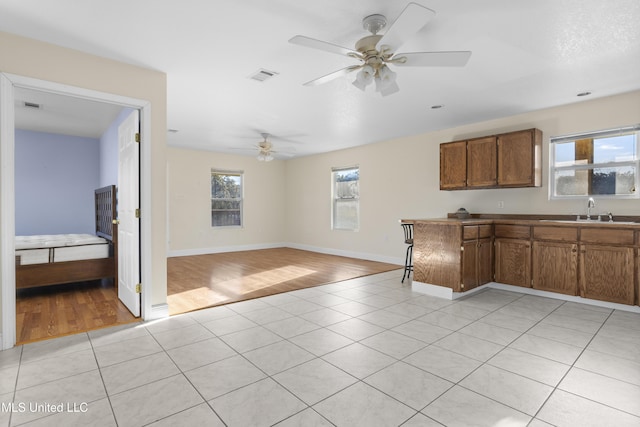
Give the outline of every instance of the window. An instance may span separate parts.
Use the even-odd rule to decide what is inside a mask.
[[[333,196],[332,217],[332,228],[336,230],[348,230],[357,231],[359,227],[359,167],[351,167],[349,168],[333,168],[332,173]]]
[[[243,190],[242,186],[243,176],[243,172],[234,172],[211,170],[211,221],[212,227],[228,227],[233,226],[237,227],[242,226],[242,216]]]
[[[638,198],[639,170],[638,140],[640,125],[625,128],[551,138],[550,153],[551,160],[550,173],[550,199],[556,199],[595,195],[599,196],[617,198]]]

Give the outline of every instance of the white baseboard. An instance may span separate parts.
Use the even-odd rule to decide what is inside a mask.
[[[411,287],[412,291],[420,293],[427,295],[445,299],[450,300],[454,299],[453,296],[453,289],[449,288],[416,281],[411,281]]]
[[[270,243],[268,244],[257,244],[247,245],[227,246],[207,248],[200,248],[180,250],[168,251],[167,256],[169,258],[173,257],[188,256],[212,254],[218,253],[235,252],[254,250],[279,248],[288,246],[286,243]]]
[[[415,292],[422,293],[428,295],[446,299],[450,300],[454,300],[465,297],[469,296],[480,291],[484,289],[482,286],[465,292],[463,293],[459,292],[455,292],[450,288],[416,281],[412,281],[412,290]]]
[[[577,296],[573,296],[523,287],[504,284],[496,282],[491,282],[463,293],[459,292],[453,292],[451,288],[420,282],[412,281],[412,291],[449,300],[455,300],[460,298],[464,298],[487,289],[496,289],[560,300],[590,305],[617,310],[640,313],[640,307],[623,304],[602,301],[585,298]]]
[[[497,289],[521,293],[560,300],[579,303],[606,308],[611,309],[631,312],[640,313],[640,307],[636,306],[589,299],[578,296],[574,296],[539,290],[531,288],[527,288],[494,282],[491,282],[481,287]]]
[[[404,266],[404,258],[396,257],[392,257],[375,254],[360,252],[340,250],[339,249],[327,248],[313,246],[294,243],[289,243],[284,246],[291,248],[332,255],[354,258],[399,265],[400,267]]]
[[[401,268],[404,264],[404,257],[392,257],[362,252],[350,251],[306,245],[294,243],[272,243],[268,244],[243,245],[208,248],[201,248],[181,250],[169,251],[167,255],[169,257],[189,256],[219,253],[278,248],[286,247],[291,248],[332,255],[354,258],[399,265]]]
[[[151,310],[148,316],[145,316],[144,320],[147,321],[155,320],[169,317],[169,307],[167,303],[152,305]]]

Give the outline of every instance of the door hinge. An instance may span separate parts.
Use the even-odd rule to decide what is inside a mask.
[[[138,294],[142,293],[141,292],[141,283],[137,283],[139,284],[136,284],[135,288],[135,292]]]
[[[464,246],[461,246],[460,249],[460,251],[464,251]]]
[[[140,218],[141,215],[140,210],[139,208],[136,208],[135,212],[135,216],[136,218]]]
[[[136,133],[135,136],[135,142],[140,143],[140,133]]]

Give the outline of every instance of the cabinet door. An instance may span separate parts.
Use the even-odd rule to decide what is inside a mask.
[[[462,266],[462,279],[463,287],[457,291],[466,291],[477,287],[479,284],[477,272],[478,258],[478,247],[477,240],[463,241]]]
[[[499,186],[512,186],[516,187],[541,186],[540,142],[541,138],[541,133],[537,130],[525,130],[506,134],[498,135],[497,146],[497,180]]]
[[[531,261],[531,253],[530,242],[527,240],[503,239],[495,239],[495,278],[496,282],[526,287],[531,287],[530,265]]]
[[[482,285],[493,281],[493,267],[494,263],[493,256],[493,239],[489,238],[486,238],[478,240],[478,265],[477,270],[478,280],[478,284]]]
[[[440,189],[444,190],[459,189],[465,188],[466,184],[466,172],[467,168],[466,149],[466,141],[457,141],[459,142],[445,143],[440,145]]]
[[[634,249],[629,247],[616,247],[585,244],[580,247],[580,283],[581,297],[625,304],[634,304]]]
[[[578,259],[577,250],[577,244],[573,243],[534,241],[532,259],[533,288],[548,291],[572,295],[578,295],[578,284],[577,263]]]
[[[496,185],[497,181],[496,150],[496,136],[491,136],[467,141],[467,187],[491,187]]]

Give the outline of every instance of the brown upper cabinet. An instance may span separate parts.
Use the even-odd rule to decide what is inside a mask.
[[[467,141],[467,187],[476,187],[481,188],[492,187],[497,184],[496,159],[496,138],[492,136],[488,137],[478,138]]]
[[[466,187],[466,172],[467,166],[466,141],[458,141],[440,145],[440,189],[447,190],[462,188]]]
[[[531,129],[503,134],[497,136],[497,154],[498,158],[497,167],[497,174],[498,186],[505,187],[537,187],[541,186],[541,155],[542,133],[539,129]]]
[[[519,131],[448,143],[440,144],[440,190],[453,190],[483,188],[490,188],[539,187],[541,183],[541,155],[542,133],[538,128]]]

